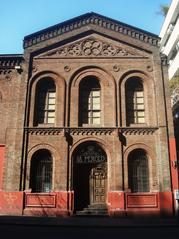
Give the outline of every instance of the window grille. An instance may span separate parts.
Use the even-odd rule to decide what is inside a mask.
[[[52,158],[50,152],[46,150],[39,150],[33,157],[31,163],[31,170],[30,183],[30,187],[32,190],[32,192],[50,192],[52,188]]]
[[[131,190],[131,192],[148,192],[149,190],[149,178],[148,159],[146,153],[142,150],[136,150],[129,155],[128,164],[128,169],[129,183],[129,187]]]
[[[79,107],[80,117],[80,124],[83,125],[85,124],[90,125],[100,125],[101,115],[101,97],[100,86],[98,80],[92,77],[86,79],[84,79],[80,85],[80,103]]]
[[[127,121],[127,125],[134,124],[138,124],[145,123],[145,114],[144,95],[143,85],[140,80],[141,79],[135,78],[130,78],[126,83],[126,111]]]

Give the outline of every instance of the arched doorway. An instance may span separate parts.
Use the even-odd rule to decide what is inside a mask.
[[[97,211],[106,208],[107,188],[107,156],[105,152],[96,142],[92,141],[88,141],[78,146],[73,155],[73,179],[74,201],[74,208],[75,212],[80,211],[94,209]]]

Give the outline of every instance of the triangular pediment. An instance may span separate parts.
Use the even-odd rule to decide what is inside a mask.
[[[59,39],[63,38],[65,34],[76,34],[76,31],[83,31],[83,29],[91,29],[95,31],[97,28],[102,30],[101,32],[105,31],[109,31],[109,34],[117,33],[128,36],[131,39],[135,39],[150,45],[158,47],[158,44],[160,39],[157,35],[129,25],[113,19],[98,14],[91,12],[93,13],[88,13],[53,26],[27,36],[24,39],[24,48],[28,48],[49,41],[54,43],[59,41]]]
[[[145,53],[145,52],[123,43],[118,42],[120,41],[115,41],[105,37],[102,37],[97,34],[91,34],[91,35],[69,43],[46,52],[35,57],[38,58],[81,58],[89,58],[87,57],[94,58],[104,58],[111,57],[115,58],[128,57],[132,57],[139,58],[148,57],[147,53]]]

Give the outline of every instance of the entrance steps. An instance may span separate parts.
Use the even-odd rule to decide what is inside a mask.
[[[76,211],[76,216],[109,216],[108,214],[108,210],[106,205],[102,204],[95,205],[96,204],[92,205],[87,205],[89,206],[80,211]]]

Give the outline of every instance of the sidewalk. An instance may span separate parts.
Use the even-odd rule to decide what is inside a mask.
[[[121,218],[101,217],[97,217],[93,216],[89,217],[82,216],[78,217],[72,216],[74,217],[46,217],[18,216],[10,216],[0,215],[0,224],[12,225],[39,226],[49,226],[70,227],[179,227],[179,220],[176,218]]]

